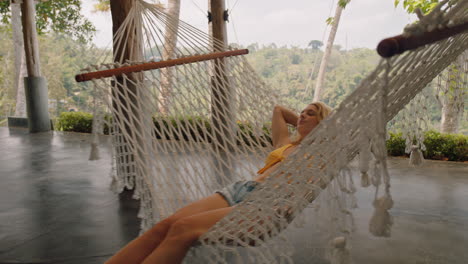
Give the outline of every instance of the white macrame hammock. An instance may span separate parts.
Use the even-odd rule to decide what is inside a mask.
[[[263,160],[272,148],[266,133],[274,105],[283,103],[259,78],[243,56],[227,56],[224,52],[235,51],[189,25],[169,16],[156,6],[138,0],[114,38],[114,51],[115,63],[109,58],[101,58],[100,63],[83,70],[83,73],[119,69],[123,67],[167,63],[171,66],[151,70],[117,73],[111,71],[106,77],[89,77],[94,85],[95,105],[94,134],[102,133],[104,120],[112,135],[114,148],[113,190],[120,192],[125,188],[134,189],[141,206],[138,216],[142,218],[143,231],[187,204],[212,194],[228,184],[240,180],[251,180],[263,164]],[[369,226],[370,232],[378,236],[389,236],[392,219],[388,212],[393,204],[390,192],[390,180],[386,166],[386,124],[430,82],[468,47],[468,35],[466,32],[387,59],[382,59],[378,66],[338,108],[303,140],[297,150],[281,163],[273,173],[226,216],[201,237],[186,259],[191,264],[194,258],[207,263],[251,263],[291,263],[294,249],[284,232],[293,220],[297,226],[301,224],[327,222],[322,245],[317,248],[316,254],[329,258],[334,263],[350,263],[348,239],[353,230],[353,219],[350,209],[356,206],[353,194],[356,190],[348,164],[360,152],[359,167],[362,174],[361,186],[376,186],[374,205],[375,211]],[[405,30],[405,36],[417,35],[435,29],[463,24],[468,21],[468,0],[463,0],[450,5],[446,0],[430,14]],[[304,219],[303,209],[313,205],[314,216],[325,216],[324,220]],[[91,159],[97,158],[95,137]],[[215,54],[216,59],[203,58]],[[111,113],[111,118],[104,117],[106,112]],[[180,62],[185,58],[193,62]]]
[[[405,152],[410,155],[409,164],[415,166],[421,166],[424,161],[423,151],[427,151],[424,142],[425,138],[425,134],[431,127],[428,106],[432,104],[436,99],[442,109],[451,107],[454,109],[448,109],[455,113],[463,112],[465,98],[467,93],[468,59],[468,51],[465,51],[418,94],[399,112],[397,117],[392,120],[392,124],[397,125],[397,130],[401,131],[406,144]],[[449,120],[451,125],[458,123],[461,116],[453,114],[450,118],[459,120]]]

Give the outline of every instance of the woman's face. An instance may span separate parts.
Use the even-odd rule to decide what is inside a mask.
[[[304,137],[309,133],[317,126],[319,122],[318,115],[318,108],[314,105],[308,105],[300,114],[297,123],[297,130],[301,137]]]

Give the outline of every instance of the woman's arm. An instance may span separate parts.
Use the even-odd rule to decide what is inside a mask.
[[[288,131],[287,124],[291,124],[295,127],[297,123],[298,117],[294,112],[281,106],[275,106],[273,111],[272,124],[272,135],[273,147],[277,148],[290,143],[289,133]]]

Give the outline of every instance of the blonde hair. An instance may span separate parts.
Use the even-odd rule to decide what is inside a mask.
[[[318,121],[320,122],[328,116],[332,110],[333,109],[326,104],[320,101],[316,101],[318,102],[315,102],[308,105],[313,105],[317,107],[317,109]]]
[[[317,109],[316,114],[317,112],[317,118],[319,122],[319,123],[327,117],[328,117],[332,110],[333,109],[326,104],[320,101],[318,101],[310,104],[308,105],[312,105],[316,107]],[[297,145],[301,142],[303,138],[296,132],[296,135],[294,136],[294,140],[292,140],[292,143],[293,145]]]

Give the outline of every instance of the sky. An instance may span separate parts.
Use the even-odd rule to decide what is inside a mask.
[[[230,17],[228,25],[228,43],[239,43],[245,46],[254,43],[267,45],[274,42],[277,46],[296,46],[304,48],[312,40],[319,40],[326,43],[329,29],[326,24],[326,18],[334,16],[337,0],[291,0],[287,1],[271,0],[225,0],[226,6],[230,13]],[[380,40],[402,33],[404,26],[415,20],[415,16],[407,14],[402,7],[395,8],[393,4],[394,0],[351,0],[342,14],[337,34],[334,42],[345,49],[366,47],[374,49]],[[83,0],[83,13],[98,29],[94,42],[101,47],[110,47],[112,27],[110,13],[91,13],[95,0]],[[206,12],[208,4],[208,0],[181,0],[181,10],[180,19],[205,32],[208,31]],[[164,5],[168,0],[160,0]]]

